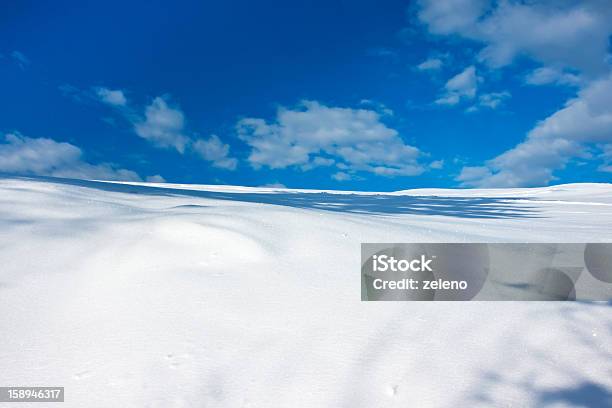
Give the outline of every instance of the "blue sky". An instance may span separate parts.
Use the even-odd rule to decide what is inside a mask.
[[[500,187],[535,186],[573,182],[609,182],[612,174],[612,86],[609,55],[612,30],[612,8],[604,1],[542,1],[525,4],[513,1],[459,0],[406,2],[396,1],[324,1],[298,2],[264,1],[82,2],[9,2],[0,18],[0,72],[5,96],[0,104],[0,172],[74,177],[261,186],[279,184],[289,187],[370,190],[392,190],[425,187]]]

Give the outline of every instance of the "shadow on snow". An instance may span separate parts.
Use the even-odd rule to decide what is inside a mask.
[[[375,194],[335,194],[323,192],[291,192],[283,191],[261,192],[224,192],[191,190],[187,189],[132,185],[107,182],[45,177],[19,177],[28,180],[36,180],[96,189],[110,192],[145,195],[200,198],[277,205],[305,209],[360,214],[385,215],[398,215],[402,214],[450,216],[464,218],[501,219],[520,218],[538,218],[535,207],[517,204],[517,200],[524,200],[528,197],[482,197],[472,196],[458,197],[397,195],[381,193]]]

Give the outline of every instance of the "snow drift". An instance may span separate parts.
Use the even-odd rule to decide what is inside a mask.
[[[612,402],[612,310],[610,304],[566,302],[365,303],[360,301],[360,242],[612,242],[612,185],[582,184],[533,189],[476,190],[417,190],[392,193],[364,193],[214,186],[101,182],[58,179],[3,177],[0,186],[0,386],[66,386],[66,407],[245,407],[568,406],[605,406]]]

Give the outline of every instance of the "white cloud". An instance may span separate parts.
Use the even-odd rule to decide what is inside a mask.
[[[468,181],[462,171],[463,179],[456,179],[463,182],[462,186],[489,187],[529,187],[545,185],[554,180],[553,170],[564,168],[574,154],[585,155],[580,150],[580,146],[572,141],[564,139],[543,140],[529,139],[522,143],[487,162],[486,166],[488,173],[483,172],[480,177],[474,177]]]
[[[189,141],[189,137],[184,134],[185,121],[183,112],[177,107],[171,107],[163,97],[156,97],[149,106],[146,107],[144,120],[140,119],[134,123],[134,129],[137,135],[151,142],[158,147],[167,148],[175,148],[179,153],[184,153],[186,145]]]
[[[90,89],[81,89],[69,84],[62,84],[57,87],[63,95],[72,99],[76,102],[81,103],[92,101],[99,102],[118,108],[123,108],[122,111],[126,116],[133,115],[127,107],[127,99],[123,90],[118,89],[114,90],[106,87],[93,87]]]
[[[322,157],[318,156],[320,157],[315,157],[312,161],[312,163],[316,166],[330,166],[334,164],[335,162],[335,160]]]
[[[491,171],[487,167],[481,166],[464,166],[456,180],[462,182],[464,185],[471,186],[483,179],[491,176]]]
[[[346,181],[351,180],[352,176],[345,172],[338,172],[334,174],[331,177],[337,181]]]
[[[368,107],[369,107],[384,116],[393,116],[394,114],[393,110],[389,108],[384,104],[380,102],[368,99],[361,99],[359,103],[363,106]]]
[[[192,149],[205,160],[210,161],[214,167],[230,170],[234,170],[237,165],[237,160],[234,158],[228,157],[230,148],[229,144],[224,144],[217,135],[213,135],[208,139],[199,139],[192,143]]]
[[[465,96],[472,99],[475,95],[477,86],[477,80],[476,71],[474,66],[469,66],[463,71],[452,78],[446,83],[445,88],[450,92],[454,92],[461,96]]]
[[[146,177],[146,181],[152,183],[164,183],[167,181],[160,175],[152,175],[154,176],[150,176]]]
[[[500,92],[495,92],[479,95],[479,106],[486,107],[491,109],[495,109],[500,106],[503,101],[511,97],[511,94],[507,91]]]
[[[605,172],[612,172],[612,143],[610,143],[602,146],[600,146],[602,151],[602,152],[599,156],[603,161],[603,163],[598,167],[598,171]]]
[[[269,123],[262,119],[248,118],[240,120],[237,125],[238,136],[252,148],[248,161],[254,167],[285,168],[291,166],[300,166],[305,170],[315,167],[330,164],[329,157],[333,157],[338,168],[344,169],[345,173],[363,171],[388,176],[421,174],[425,169],[418,162],[421,152],[415,147],[405,144],[396,130],[390,128],[380,121],[381,115],[374,110],[333,107],[326,106],[314,101],[304,101],[295,109],[279,108],[275,122]],[[321,155],[329,156],[322,160]]]
[[[262,185],[259,187],[270,188],[281,188],[285,189],[287,188],[286,185],[283,184],[278,182],[273,182],[275,183],[270,183]]]
[[[46,138],[29,138],[16,133],[9,133],[4,135],[4,143],[0,143],[0,172],[13,173],[27,175],[38,175],[84,179],[139,181],[142,179],[135,172],[117,167],[111,163],[91,164],[83,160],[81,149],[71,144]]]
[[[460,73],[449,79],[445,85],[445,94],[435,101],[436,104],[445,105],[455,105],[462,99],[473,99],[476,94],[479,79],[476,74],[476,70],[474,66],[469,66]]]
[[[612,75],[607,78],[594,81],[579,92],[577,97],[567,102],[566,106],[539,123],[528,133],[525,141],[486,163],[489,173],[470,179],[458,178],[465,186],[496,187],[531,186],[546,184],[553,180],[555,170],[564,168],[571,159],[577,157],[588,158],[587,144],[612,142]]]
[[[144,119],[134,112],[133,108],[127,106],[127,102],[122,91],[111,91],[105,88],[98,88],[98,94],[103,101],[114,106],[122,107],[121,111],[129,122],[133,123],[135,133],[160,148],[173,148],[182,154],[186,152],[194,153],[201,158],[212,163],[214,167],[230,170],[236,169],[238,160],[229,156],[230,146],[222,142],[218,136],[212,134],[208,139],[194,138],[187,135],[185,116],[181,109],[177,106],[170,106],[167,100],[163,97],[157,97],[145,108]]]
[[[442,169],[444,166],[444,160],[435,160],[437,161],[432,161],[429,165],[430,168],[433,169]]]
[[[481,108],[485,108],[493,110],[501,106],[503,102],[511,97],[511,94],[507,91],[503,91],[501,92],[493,92],[479,95],[478,100],[476,104],[467,109],[467,112],[474,112],[480,110]]]
[[[529,134],[529,138],[566,138],[581,141],[595,142],[600,141],[609,141],[612,137],[612,75],[605,79],[595,81],[579,92],[577,97],[568,101],[564,107],[538,124]]]
[[[237,131],[240,138],[248,143],[252,149],[248,161],[256,168],[263,166],[267,166],[273,169],[280,168],[285,168],[292,165],[304,165],[309,163],[309,157],[312,148],[300,145],[293,141],[291,136],[278,125],[268,125],[264,119],[247,118],[239,121],[237,125]]]
[[[482,43],[484,47],[479,54],[479,59],[491,67],[496,68],[510,64],[518,56],[527,55],[547,66],[577,69],[592,77],[608,72],[607,60],[608,56],[609,37],[612,32],[612,8],[607,0],[592,0],[588,1],[568,0],[561,1],[547,0],[525,2],[513,1],[494,2],[486,0],[419,0],[418,17],[428,28],[431,33],[441,35],[457,35]]]
[[[457,179],[466,186],[526,186],[546,184],[555,179],[554,172],[565,167],[574,158],[589,158],[588,151],[592,144],[611,142],[612,135],[612,83],[609,48],[609,39],[612,32],[612,9],[608,1],[600,0],[579,1],[575,0],[506,1],[420,0],[418,16],[432,34],[457,36],[479,43],[483,46],[478,55],[478,60],[493,69],[507,66],[520,57],[528,57],[543,65],[526,76],[525,83],[532,85],[556,84],[577,87],[579,92],[556,112],[533,127],[523,142],[480,166],[467,168]],[[487,100],[482,94],[477,105],[468,110],[472,111],[482,107],[496,108],[502,101],[494,97]],[[441,98],[441,103],[457,103],[460,98],[455,94],[449,93]]]
[[[337,163],[334,159],[322,157],[320,156],[316,156],[311,160],[307,163],[300,166],[303,171],[307,171],[312,169],[316,167],[328,167],[336,164],[338,167],[344,165],[341,163]]]
[[[549,67],[540,67],[529,73],[525,78],[525,82],[530,85],[539,85],[554,84],[575,86],[580,85],[581,81],[580,76],[573,73],[565,72],[563,70]]]
[[[460,96],[456,94],[451,93],[441,97],[437,99],[436,99],[434,103],[440,105],[448,105],[450,106],[458,104],[460,101]]]
[[[598,167],[598,171],[605,172],[607,172],[612,173],[612,164],[605,164]]]
[[[485,0],[421,0],[419,3],[420,9],[418,15],[419,19],[428,25],[430,32],[441,35],[469,32],[479,18],[489,5],[489,1]]]
[[[95,93],[102,102],[112,106],[124,106],[127,104],[127,100],[122,90],[113,90],[103,87],[99,87],[94,89]]]
[[[441,69],[443,65],[443,61],[439,58],[429,58],[416,66],[417,69],[421,71],[433,71]]]

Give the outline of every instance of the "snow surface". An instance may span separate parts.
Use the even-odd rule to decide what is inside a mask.
[[[360,242],[612,242],[612,185],[580,184],[533,189],[475,190],[412,190],[395,193],[365,193],[165,184],[133,184],[36,178],[0,177],[0,385],[66,386],[66,407],[357,407],[604,406],[612,403],[612,304],[564,302],[360,302]]]

